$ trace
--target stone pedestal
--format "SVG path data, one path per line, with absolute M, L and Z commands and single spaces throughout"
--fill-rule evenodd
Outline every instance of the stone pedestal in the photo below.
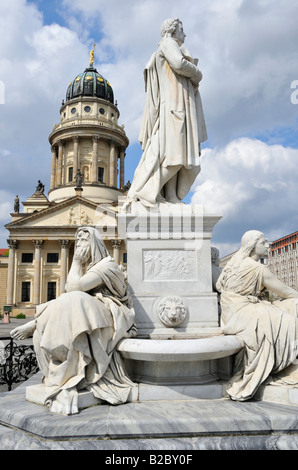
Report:
M 119 236 L 127 240 L 127 257 L 128 261 L 127 272 L 129 289 L 133 297 L 138 333 L 138 337 L 155 339 L 196 338 L 218 333 L 218 312 L 217 295 L 212 290 L 211 240 L 213 228 L 221 217 L 204 214 L 202 205 L 186 205 L 160 204 L 158 208 L 147 209 L 141 203 L 133 203 L 126 212 L 120 212 L 118 224 Z

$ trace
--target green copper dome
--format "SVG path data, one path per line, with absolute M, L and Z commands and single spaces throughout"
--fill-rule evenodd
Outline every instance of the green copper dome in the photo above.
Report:
M 83 96 L 90 97 L 94 96 L 114 103 L 114 97 L 113 90 L 109 82 L 105 78 L 101 76 L 93 66 L 89 66 L 91 67 L 86 68 L 84 72 L 80 74 L 69 84 L 66 95 L 66 101 L 79 97 Z

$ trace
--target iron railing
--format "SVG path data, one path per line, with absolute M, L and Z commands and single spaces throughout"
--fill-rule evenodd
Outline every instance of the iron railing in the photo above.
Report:
M 0 386 L 7 386 L 8 391 L 11 391 L 13 385 L 25 381 L 38 371 L 39 369 L 33 345 L 28 345 L 18 344 L 10 337 L 0 337 Z M 3 343 L 7 341 L 9 342 L 7 344 Z

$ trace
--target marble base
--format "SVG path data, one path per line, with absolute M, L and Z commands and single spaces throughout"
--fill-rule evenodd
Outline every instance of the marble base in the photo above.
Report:
M 140 203 L 132 203 L 128 212 L 118 214 L 118 224 L 119 236 L 126 239 L 128 263 L 127 268 L 128 285 L 131 293 L 136 314 L 136 323 L 139 336 L 154 339 L 159 337 L 170 338 L 200 337 L 205 334 L 204 329 L 216 329 L 218 325 L 218 303 L 217 294 L 213 292 L 212 285 L 211 240 L 213 228 L 221 217 L 204 213 L 202 205 L 174 205 L 160 204 L 157 208 L 147 209 Z M 180 312 L 174 322 L 173 318 L 175 310 Z
M 282 403 L 290 405 L 298 406 L 298 389 L 290 386 L 282 385 L 262 385 L 257 392 L 255 396 L 256 399 L 263 400 L 275 403 Z
M 114 406 L 106 404 L 84 409 L 77 415 L 71 416 L 57 415 L 49 412 L 48 408 L 28 402 L 25 398 L 25 390 L 28 384 L 24 384 L 16 389 L 0 396 L 0 450 L 132 450 L 150 450 L 153 456 L 155 450 L 168 450 L 170 454 L 182 450 L 187 451 L 195 458 L 194 451 L 202 450 L 298 450 L 298 418 L 297 407 L 284 404 L 253 400 L 246 402 L 235 402 L 226 398 L 210 399 L 148 401 Z M 29 380 L 29 386 L 39 382 L 40 375 Z
M 155 340 L 132 338 L 123 340 L 116 346 L 124 361 L 127 372 L 132 381 L 142 384 L 148 384 L 171 387 L 179 386 L 186 391 L 189 386 L 191 391 L 194 384 L 198 390 L 202 384 L 210 384 L 219 378 L 223 379 L 231 376 L 232 358 L 244 345 L 236 335 L 225 335 L 221 334 L 205 338 L 177 340 Z
M 26 387 L 26 400 L 33 403 L 40 405 L 45 405 L 45 386 L 41 383 L 39 384 L 33 385 Z M 78 409 L 80 410 L 101 404 L 101 400 L 97 399 L 90 391 L 80 391 L 78 395 Z
M 223 397 L 223 390 L 222 385 L 213 378 L 211 382 L 204 384 L 197 385 L 195 384 L 175 385 L 171 384 L 167 385 L 157 385 L 141 383 L 136 383 L 136 386 L 132 390 L 128 398 L 127 403 L 151 401 L 170 401 L 184 399 L 182 400 L 205 399 L 218 399 Z M 39 384 L 27 386 L 25 394 L 26 401 L 39 405 L 45 406 L 45 391 L 44 384 Z M 93 396 L 91 391 L 84 390 L 86 391 L 80 391 L 78 395 L 78 407 L 79 411 L 91 407 L 104 404 L 107 404 Z

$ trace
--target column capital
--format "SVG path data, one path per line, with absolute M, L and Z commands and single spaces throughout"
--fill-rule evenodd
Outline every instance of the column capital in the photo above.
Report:
M 51 150 L 52 152 L 56 152 L 57 150 L 57 145 L 55 144 L 53 145 L 51 145 Z
M 92 138 L 93 142 L 98 142 L 100 140 L 100 136 L 93 136 Z
M 7 239 L 7 242 L 10 249 L 17 249 L 19 245 L 19 241 L 14 239 Z
M 64 239 L 59 239 L 59 243 L 61 247 L 62 248 L 66 248 L 64 249 L 68 248 L 69 244 L 70 244 L 70 240 Z
M 79 136 L 73 136 L 72 139 L 74 142 L 78 142 L 79 140 Z
M 32 240 L 33 244 L 34 244 L 35 248 L 41 248 L 44 243 L 44 240 Z
M 59 140 L 58 139 L 57 145 L 58 143 L 58 151 L 61 150 L 63 150 L 63 148 L 65 145 L 65 140 L 61 140 L 63 139 Z

